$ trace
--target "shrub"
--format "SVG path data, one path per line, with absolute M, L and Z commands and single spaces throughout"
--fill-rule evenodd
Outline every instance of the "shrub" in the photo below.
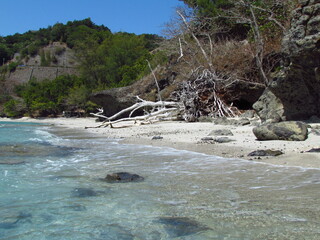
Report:
M 39 46 L 37 46 L 34 44 L 30 45 L 27 49 L 28 55 L 33 56 L 37 55 L 38 54 Z
M 66 48 L 64 47 L 56 47 L 54 53 L 54 54 L 59 56 L 63 54 L 66 50 Z
M 67 104 L 79 108 L 84 108 L 87 102 L 90 92 L 90 90 L 88 90 L 86 86 L 82 85 L 81 86 L 77 86 L 71 89 L 70 90 L 70 91 L 67 98 Z
M 10 99 L 12 100 L 10 100 L 4 104 L 4 112 L 6 116 L 11 118 L 22 117 L 25 112 L 25 108 L 24 104 L 22 100 Z

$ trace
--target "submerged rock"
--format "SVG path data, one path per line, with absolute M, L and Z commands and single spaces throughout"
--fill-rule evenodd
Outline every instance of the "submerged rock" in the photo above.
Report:
M 82 198 L 89 197 L 98 196 L 98 192 L 97 192 L 90 188 L 76 188 L 71 192 L 71 196 L 73 197 L 77 197 Z
M 302 141 L 306 140 L 308 136 L 308 132 L 307 125 L 301 122 L 291 121 L 286 121 L 288 122 L 272 123 L 263 125 L 253 128 L 253 132 L 255 136 L 256 136 L 258 140 L 276 140 L 297 141 Z
M 113 224 L 112 225 L 108 225 L 104 227 L 103 231 L 100 236 L 102 240 L 103 239 L 114 240 L 120 240 L 118 239 L 125 240 L 132 240 L 136 239 L 134 235 L 123 227 L 119 225 Z
M 144 180 L 145 179 L 141 176 L 136 174 L 132 174 L 127 172 L 117 172 L 119 173 L 108 174 L 104 180 L 105 181 L 112 183 L 116 183 L 131 182 L 139 182 Z
M 272 150 L 268 149 L 266 150 L 257 150 L 252 152 L 247 155 L 250 156 L 278 156 L 283 154 L 284 153 L 278 150 Z
M 12 221 L 12 219 L 8 221 L 0 222 L 0 229 L 12 229 L 18 227 L 20 223 L 31 222 L 30 218 L 32 217 L 32 214 L 24 212 L 20 212 L 17 216 L 12 217 L 13 219 Z
M 67 156 L 73 153 L 75 149 L 63 146 L 58 146 L 52 145 L 48 143 L 20 143 L 22 144 L 17 144 L 13 145 L 9 144 L 0 144 L 0 157 L 8 157 L 12 158 L 21 157 L 25 157 L 23 158 L 30 157 L 28 158 L 38 157 L 55 156 L 60 157 Z
M 166 230 L 170 237 L 174 237 L 172 238 L 186 236 L 198 233 L 202 231 L 206 231 L 211 229 L 193 220 L 186 217 L 161 217 L 156 221 L 159 223 L 163 224 Z
M 9 229 L 16 228 L 17 226 L 16 222 L 0 222 L 0 229 Z

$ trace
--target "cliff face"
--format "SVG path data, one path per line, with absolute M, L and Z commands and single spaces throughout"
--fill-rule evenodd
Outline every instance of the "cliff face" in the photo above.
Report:
M 309 118 L 314 115 L 320 117 L 320 0 L 300 0 L 300 6 L 293 11 L 290 29 L 284 38 L 283 43 L 283 51 L 286 57 L 283 61 L 280 71 L 275 74 L 269 85 L 257 102 L 253 106 L 260 117 L 263 121 L 300 120 Z

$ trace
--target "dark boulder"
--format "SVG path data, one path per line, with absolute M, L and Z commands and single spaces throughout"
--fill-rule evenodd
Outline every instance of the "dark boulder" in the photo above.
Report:
M 139 182 L 144 180 L 144 178 L 143 177 L 136 174 L 132 174 L 127 172 L 117 172 L 119 173 L 108 174 L 104 180 L 110 183 L 117 183 L 134 182 Z
M 308 132 L 307 125 L 301 122 L 291 121 L 287 121 L 289 122 L 272 123 L 263 125 L 253 128 L 253 132 L 255 136 L 256 136 L 258 140 L 277 140 L 298 141 L 302 141 L 306 140 L 308 136 Z

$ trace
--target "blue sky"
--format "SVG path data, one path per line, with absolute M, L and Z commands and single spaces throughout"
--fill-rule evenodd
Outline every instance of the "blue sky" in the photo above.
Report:
M 29 30 L 37 30 L 40 28 L 45 28 L 56 23 L 66 23 L 67 21 L 80 20 L 90 17 L 92 21 L 98 25 L 104 25 L 109 28 L 112 32 L 117 32 L 121 31 L 139 34 L 145 33 L 160 34 L 164 24 L 170 20 L 174 13 L 176 7 L 184 4 L 178 0 L 1 0 L 0 29 L 0 36 L 5 36 L 17 33 L 23 33 Z

